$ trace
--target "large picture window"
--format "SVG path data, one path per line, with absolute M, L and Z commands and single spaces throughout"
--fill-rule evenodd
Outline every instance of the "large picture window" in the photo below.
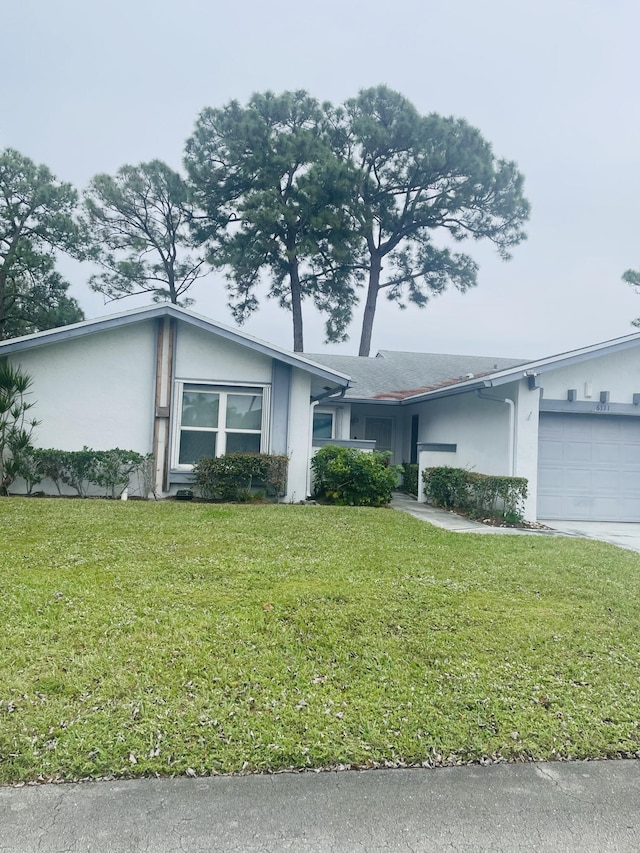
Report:
M 192 467 L 202 456 L 218 456 L 234 452 L 261 452 L 264 435 L 264 405 L 265 389 L 211 386 L 194 384 L 183 384 L 179 386 L 178 401 L 179 421 L 176 432 L 176 448 L 174 454 L 174 464 L 181 468 Z

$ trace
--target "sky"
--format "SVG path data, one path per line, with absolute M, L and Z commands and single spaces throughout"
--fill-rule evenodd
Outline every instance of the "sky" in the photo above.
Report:
M 638 105 L 637 37 L 640 30 L 640 4 L 635 0 L 358 0 L 221 2 L 217 0 L 110 0 L 21 0 L 2 9 L 3 73 L 0 82 L 0 148 L 14 147 L 82 190 L 95 174 L 157 158 L 180 170 L 185 143 L 202 108 L 222 106 L 234 98 L 245 103 L 253 92 L 306 89 L 317 98 L 338 104 L 365 88 L 383 83 L 407 96 L 420 112 L 464 117 L 492 143 L 495 155 L 518 162 L 532 209 L 527 241 L 514 249 L 512 260 L 505 264 L 488 244 L 462 244 L 480 264 L 478 287 L 462 295 L 453 290 L 431 300 L 426 307 L 402 310 L 382 299 L 373 332 L 372 354 L 381 349 L 535 358 L 632 333 L 631 319 L 640 315 L 640 297 L 620 279 L 626 268 L 640 268 L 640 112 Z M 90 268 L 64 259 L 59 266 L 87 317 L 96 317 L 148 303 L 148 296 L 107 303 L 86 286 Z M 290 348 L 292 344 L 290 315 L 263 298 L 261 310 L 242 327 L 247 333 Z M 193 286 L 194 311 L 233 326 L 221 275 L 212 275 Z M 321 317 L 305 309 L 305 351 L 357 354 L 360 312 L 357 308 L 348 343 L 324 347 Z

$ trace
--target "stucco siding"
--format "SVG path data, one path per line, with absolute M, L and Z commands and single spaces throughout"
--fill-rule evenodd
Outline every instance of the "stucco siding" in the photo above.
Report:
M 526 382 L 522 381 L 517 386 L 516 403 L 515 464 L 515 476 L 524 477 L 528 480 L 528 496 L 524 504 L 524 517 L 529 520 L 536 520 L 538 469 L 539 402 L 540 396 L 539 389 L 529 389 Z
M 31 415 L 41 421 L 34 434 L 36 446 L 78 451 L 85 445 L 100 450 L 118 447 L 144 453 L 152 451 L 155 356 L 154 322 L 150 321 L 22 352 L 11 358 L 12 363 L 19 364 L 33 379 L 31 399 L 36 402 Z
M 481 399 L 473 393 L 431 401 L 423 404 L 420 410 L 419 441 L 440 444 L 455 444 L 457 449 L 454 453 L 423 451 L 420 456 L 424 467 L 443 465 L 465 468 L 488 474 L 510 474 L 509 443 L 509 408 L 507 404 L 491 400 Z M 498 393 L 492 392 L 492 396 L 508 396 L 508 392 L 503 393 L 501 388 Z
M 201 329 L 179 322 L 177 332 L 175 363 L 175 379 L 211 382 L 271 383 L 272 375 L 272 359 L 268 356 L 211 334 Z
M 609 391 L 611 401 L 622 403 L 632 403 L 633 393 L 640 393 L 640 351 L 635 347 L 620 352 L 604 355 L 539 375 L 539 381 L 544 390 L 544 399 L 567 400 L 567 390 L 577 390 L 576 401 L 598 402 L 601 391 Z
M 311 415 L 310 392 L 310 375 L 294 367 L 291 378 L 290 413 L 288 436 L 288 486 L 285 500 L 289 502 L 298 502 L 306 499 L 309 486 L 309 465 L 311 445 Z

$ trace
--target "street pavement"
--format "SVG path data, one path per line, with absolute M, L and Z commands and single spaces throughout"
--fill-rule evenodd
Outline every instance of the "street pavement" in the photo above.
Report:
M 220 851 L 224 853 L 276 853 L 284 851 L 419 853 L 430 850 L 463 853 L 492 850 L 496 853 L 594 851 L 637 852 L 640 847 L 640 760 L 511 764 L 428 769 L 290 773 L 236 777 L 153 779 L 0 788 L 0 852 L 7 853 L 172 853 Z

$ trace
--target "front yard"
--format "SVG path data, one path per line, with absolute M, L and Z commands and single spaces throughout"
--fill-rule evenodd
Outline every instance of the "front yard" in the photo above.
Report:
M 0 504 L 0 782 L 111 775 L 188 774 L 381 763 L 453 763 L 488 758 L 523 759 L 599 757 L 640 753 L 640 556 L 601 543 L 533 536 L 468 536 L 444 532 L 392 510 L 319 507 L 220 505 L 4 498 Z

